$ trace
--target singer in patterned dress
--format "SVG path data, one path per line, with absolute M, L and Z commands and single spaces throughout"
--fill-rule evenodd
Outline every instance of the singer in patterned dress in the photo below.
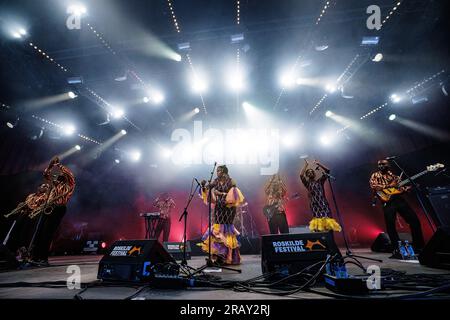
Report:
M 209 243 L 211 243 L 211 257 L 213 261 L 222 264 L 240 264 L 241 259 L 239 250 L 240 244 L 237 238 L 239 234 L 233 223 L 236 213 L 236 207 L 243 203 L 244 197 L 241 192 L 236 186 L 236 182 L 228 176 L 228 168 L 224 165 L 217 167 L 217 178 L 208 185 L 204 179 L 201 184 L 202 186 L 201 192 L 204 203 L 207 204 L 210 199 L 211 203 L 214 207 L 213 216 L 214 214 L 214 223 L 210 231 L 209 228 L 203 236 L 201 246 L 203 251 L 209 253 Z M 211 188 L 211 199 L 208 198 L 209 190 Z
M 314 165 L 317 169 L 308 168 L 308 163 L 305 159 L 305 163 L 300 174 L 300 179 L 308 191 L 308 195 L 310 203 L 310 207 L 313 217 L 309 224 L 309 229 L 314 232 L 341 231 L 341 227 L 331 216 L 331 210 L 325 195 L 324 185 L 327 179 L 327 174 L 329 174 L 330 170 L 314 159 Z M 315 170 L 324 172 L 320 177 L 316 174 Z

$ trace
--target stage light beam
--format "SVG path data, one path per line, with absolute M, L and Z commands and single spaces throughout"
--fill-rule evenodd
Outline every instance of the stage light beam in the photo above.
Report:
M 397 94 L 393 93 L 395 94 L 393 94 L 390 96 L 390 100 L 394 103 L 399 103 L 402 99 L 402 97 Z
M 69 6 L 68 5 L 67 12 L 70 13 L 74 14 L 78 16 L 79 16 L 83 15 L 87 13 L 87 10 L 85 6 L 81 4 L 73 4 Z
M 136 162 L 140 161 L 142 155 L 140 151 L 139 150 L 135 150 L 131 152 L 130 151 L 129 157 L 130 155 L 130 159 L 134 162 Z
M 325 90 L 326 88 L 326 91 L 330 93 L 334 93 L 337 89 L 336 85 L 334 84 L 330 84 L 332 83 L 328 84 L 327 83 Z
M 63 133 L 68 136 L 70 136 L 74 134 L 76 130 L 76 129 L 73 125 L 69 124 L 68 125 L 64 125 L 62 128 Z
M 118 109 L 114 109 L 112 113 L 113 118 L 118 119 L 122 118 L 124 115 L 125 114 L 123 109 L 117 108 Z

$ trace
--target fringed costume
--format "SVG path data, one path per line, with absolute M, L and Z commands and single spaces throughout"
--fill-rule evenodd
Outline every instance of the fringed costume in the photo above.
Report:
M 240 233 L 235 227 L 233 223 L 236 213 L 236 207 L 243 203 L 244 197 L 241 192 L 236 186 L 235 182 L 226 174 L 221 178 L 216 178 L 208 187 L 212 188 L 211 193 L 212 197 L 211 202 L 214 207 L 213 216 L 214 223 L 210 231 L 209 229 L 203 234 L 201 246 L 203 251 L 208 253 L 209 249 L 209 242 L 211 242 L 211 253 L 213 260 L 219 263 L 226 264 L 240 264 L 241 259 L 239 250 L 240 244 L 237 237 Z M 202 197 L 205 204 L 208 204 L 208 196 L 209 192 L 207 188 L 202 188 Z

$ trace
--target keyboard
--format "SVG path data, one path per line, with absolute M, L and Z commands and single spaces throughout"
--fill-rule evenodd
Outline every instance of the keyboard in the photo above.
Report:
M 141 213 L 140 216 L 143 217 L 158 217 L 160 216 L 160 212 L 150 212 L 148 213 Z

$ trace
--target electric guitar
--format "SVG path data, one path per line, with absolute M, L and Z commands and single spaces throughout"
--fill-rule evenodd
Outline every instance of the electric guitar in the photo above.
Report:
M 405 185 L 429 172 L 437 171 L 438 170 L 444 168 L 443 164 L 438 163 L 436 164 L 427 166 L 425 170 L 415 175 L 410 177 L 410 179 L 406 179 L 398 183 L 398 185 L 394 187 L 389 187 L 379 191 L 375 191 L 379 199 L 383 202 L 388 202 L 391 198 L 394 195 L 401 194 L 405 192 L 403 188 Z
M 277 203 L 275 203 L 271 205 L 267 205 L 263 207 L 263 213 L 265 217 L 269 220 L 274 216 L 277 211 L 278 213 L 278 208 L 279 204 Z M 300 198 L 300 194 L 298 193 L 296 193 L 291 196 L 292 197 L 288 197 L 284 200 L 284 204 L 285 203 L 291 200 Z

